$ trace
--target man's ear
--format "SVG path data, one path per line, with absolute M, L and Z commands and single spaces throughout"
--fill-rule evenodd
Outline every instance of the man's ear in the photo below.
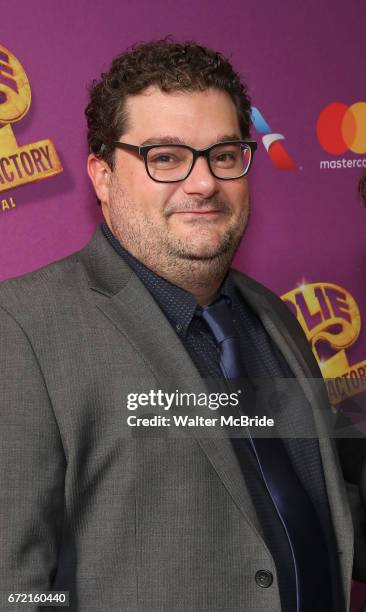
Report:
M 95 154 L 91 153 L 88 157 L 87 164 L 87 171 L 92 183 L 97 196 L 103 206 L 108 205 L 109 201 L 109 190 L 111 170 L 107 163 L 103 160 L 97 157 Z

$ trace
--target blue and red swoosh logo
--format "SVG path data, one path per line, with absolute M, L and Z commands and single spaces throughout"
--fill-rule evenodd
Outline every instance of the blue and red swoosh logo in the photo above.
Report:
M 255 128 L 259 134 L 263 134 L 262 139 L 263 144 L 274 166 L 280 170 L 286 170 L 288 171 L 297 169 L 297 165 L 288 153 L 283 143 L 285 138 L 283 134 L 273 132 L 261 113 L 256 107 L 252 107 L 252 121 Z

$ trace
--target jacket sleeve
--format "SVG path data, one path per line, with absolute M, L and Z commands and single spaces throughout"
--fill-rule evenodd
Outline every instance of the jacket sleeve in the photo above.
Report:
M 350 499 L 352 513 L 355 529 L 355 553 L 353 573 L 353 577 L 358 581 L 366 583 L 366 459 L 364 459 L 359 486 L 353 485 L 347 485 L 353 489 Z M 362 441 L 366 444 L 366 440 Z M 366 601 L 365 603 L 365 610 L 366 608 Z
M 35 354 L 25 332 L 20 325 L 7 311 L 0 307 L 0 592 L 3 599 L 0 604 L 0 610 L 8 610 L 5 593 L 52 590 L 52 583 L 57 567 L 57 559 L 63 521 L 64 495 L 64 483 L 66 462 L 60 435 L 44 379 Z

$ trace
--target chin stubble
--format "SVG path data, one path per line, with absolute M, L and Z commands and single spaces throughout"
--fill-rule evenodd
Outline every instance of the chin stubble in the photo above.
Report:
M 117 184 L 110 202 L 110 221 L 112 231 L 122 245 L 147 266 L 158 274 L 167 278 L 177 284 L 185 284 L 189 283 L 202 285 L 209 284 L 213 278 L 226 273 L 247 227 L 249 216 L 249 202 L 239 218 L 235 227 L 229 227 L 226 231 L 216 249 L 202 254 L 194 252 L 194 248 L 189 249 L 189 245 L 180 240 L 170 236 L 159 234 L 159 228 L 155 228 L 147 216 L 133 218 L 133 211 L 135 207 L 129 202 L 123 190 Z M 164 212 L 165 219 L 175 212 L 181 211 L 188 212 L 199 208 L 203 209 L 212 208 L 226 214 L 231 214 L 231 207 L 225 202 L 214 200 L 210 202 L 204 201 L 191 200 L 183 203 L 168 205 Z M 120 213 L 122 207 L 128 213 L 122 220 Z M 197 232 L 201 231 L 201 222 L 197 222 Z

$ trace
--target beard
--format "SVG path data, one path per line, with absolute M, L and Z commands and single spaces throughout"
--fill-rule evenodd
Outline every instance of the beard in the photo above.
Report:
M 109 215 L 111 230 L 123 247 L 154 272 L 182 288 L 189 286 L 193 289 L 208 286 L 225 276 L 246 229 L 250 213 L 249 198 L 238 214 L 234 215 L 232 208 L 228 202 L 215 198 L 204 200 L 197 198 L 189 198 L 179 202 L 168 202 L 162 214 L 162 222 L 158 223 L 149 217 L 141 207 L 130 201 L 118 180 L 114 180 L 110 190 Z M 187 221 L 185 225 L 189 230 L 188 235 L 182 237 L 169 230 L 170 220 L 174 213 L 209 209 L 217 211 L 227 218 L 226 228 L 215 231 L 215 219 L 199 218 Z
M 173 213 L 189 212 L 193 210 L 200 210 L 213 209 L 226 216 L 228 220 L 227 226 L 214 243 L 210 243 L 210 238 L 215 221 L 199 217 L 188 222 L 192 229 L 190 239 L 170 235 L 166 246 L 171 257 L 183 260 L 202 262 L 208 261 L 212 264 L 215 260 L 225 260 L 231 262 L 245 231 L 249 218 L 249 203 L 241 212 L 237 219 L 233 218 L 232 209 L 227 202 L 213 197 L 210 201 L 191 198 L 177 204 L 168 204 L 163 216 L 168 219 Z M 204 239 L 207 234 L 206 244 Z

